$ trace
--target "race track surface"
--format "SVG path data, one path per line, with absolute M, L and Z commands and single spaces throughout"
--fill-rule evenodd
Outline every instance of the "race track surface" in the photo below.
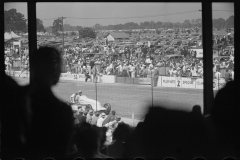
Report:
M 121 84 L 115 84 L 97 83 L 97 99 L 102 105 L 105 103 L 110 103 L 112 107 L 112 110 L 115 110 L 117 115 L 122 117 L 131 118 L 133 113 L 135 118 L 140 120 L 143 119 L 148 109 L 148 106 L 152 106 L 152 93 L 150 85 L 143 85 Z M 183 110 L 187 111 L 191 111 L 192 107 L 197 104 L 203 109 L 203 90 L 199 89 L 183 89 L 179 88 L 159 87 L 153 87 L 153 102 L 154 106 L 159 105 L 171 109 Z M 82 90 L 84 95 L 92 99 L 96 100 L 96 87 L 94 83 L 90 82 L 82 82 L 62 80 L 52 89 L 57 97 L 64 101 L 68 101 L 70 95 L 78 91 L 78 90 Z M 20 85 L 25 85 L 30 81 L 26 78 L 14 78 Z

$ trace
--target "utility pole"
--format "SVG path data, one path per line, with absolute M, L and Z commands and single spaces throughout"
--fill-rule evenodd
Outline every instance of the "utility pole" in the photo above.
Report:
M 66 19 L 66 17 L 60 17 L 58 18 L 62 20 L 62 31 L 63 39 L 62 43 L 63 41 L 62 47 L 62 51 L 64 54 L 64 34 L 63 23 L 63 19 Z

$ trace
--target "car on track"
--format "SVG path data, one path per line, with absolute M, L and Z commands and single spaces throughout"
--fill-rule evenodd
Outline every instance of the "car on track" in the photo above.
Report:
M 85 108 L 85 110 L 91 110 L 95 111 L 104 112 L 107 114 L 109 114 L 111 110 L 111 105 L 108 103 L 106 103 L 102 106 L 99 101 L 97 101 L 93 99 L 88 98 L 86 95 L 82 95 L 80 100 L 79 103 L 73 102 L 70 96 L 70 99 L 69 104 L 71 107 L 73 111 L 75 111 L 79 109 L 80 108 Z

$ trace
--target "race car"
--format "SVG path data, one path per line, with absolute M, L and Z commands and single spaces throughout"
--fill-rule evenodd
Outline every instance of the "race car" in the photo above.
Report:
M 100 103 L 100 102 L 89 98 L 85 95 L 81 95 L 80 98 L 80 100 L 76 101 L 73 100 L 73 96 L 74 95 L 70 96 L 70 100 L 69 102 L 72 108 L 72 110 L 78 110 L 78 109 L 83 107 L 84 108 L 86 109 L 84 110 L 92 110 L 96 111 L 105 112 L 107 114 L 109 114 L 111 110 L 111 105 L 109 103 L 105 103 L 102 107 Z

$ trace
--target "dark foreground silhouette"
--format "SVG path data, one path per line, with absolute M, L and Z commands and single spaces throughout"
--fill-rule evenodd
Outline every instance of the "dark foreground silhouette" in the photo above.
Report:
M 240 153 L 240 113 L 238 104 L 236 104 L 236 89 L 234 81 L 229 81 L 224 88 L 217 93 L 214 104 L 210 115 L 205 117 L 202 115 L 200 106 L 196 105 L 193 107 L 192 112 L 188 112 L 165 109 L 162 105 L 150 107 L 144 121 L 139 123 L 135 129 L 124 123 L 119 123 L 115 130 L 113 130 L 113 142 L 108 146 L 105 145 L 107 128 L 103 127 L 97 127 L 95 123 L 91 124 L 86 122 L 75 124 L 71 107 L 56 98 L 52 92 L 51 87 L 57 84 L 61 71 L 61 67 L 60 53 L 53 48 L 47 47 L 39 49 L 34 55 L 31 75 L 33 78 L 32 84 L 21 88 L 12 78 L 5 75 L 5 80 L 4 105 L 2 114 L 3 120 L 1 126 L 4 143 L 2 143 L 7 152 L 2 154 L 2 159 L 8 159 L 21 158 L 38 160 L 51 157 L 56 159 L 68 157 L 73 158 L 79 157 L 84 158 L 134 158 L 138 157 L 149 158 L 158 158 L 163 159 L 167 157 L 173 157 L 176 159 L 193 159 L 197 157 L 225 159 L 227 157 L 233 157 L 238 158 Z

